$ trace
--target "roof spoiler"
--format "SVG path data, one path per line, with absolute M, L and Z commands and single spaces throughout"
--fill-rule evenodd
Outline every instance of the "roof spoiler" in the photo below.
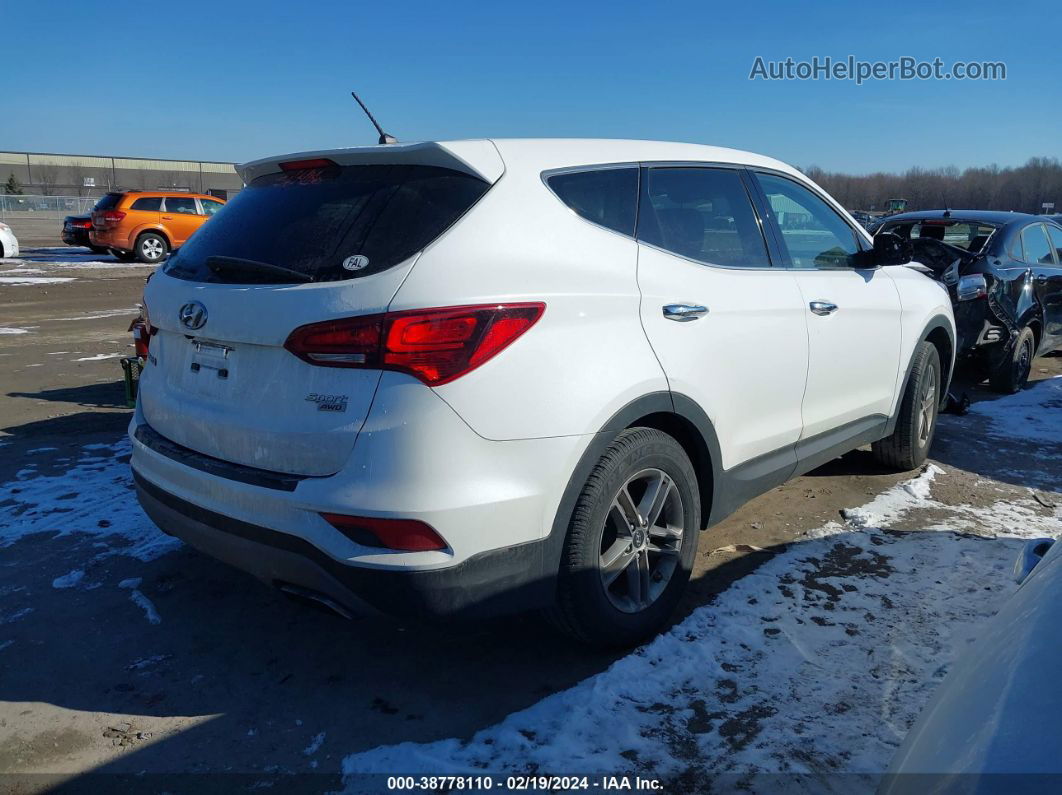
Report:
M 491 140 L 482 139 L 442 143 L 426 142 L 405 144 L 399 143 L 375 146 L 301 152 L 255 160 L 236 167 L 237 174 L 248 184 L 261 175 L 281 172 L 280 163 L 297 160 L 328 159 L 340 165 L 411 164 L 434 166 L 465 172 L 493 184 L 505 172 L 504 163 Z

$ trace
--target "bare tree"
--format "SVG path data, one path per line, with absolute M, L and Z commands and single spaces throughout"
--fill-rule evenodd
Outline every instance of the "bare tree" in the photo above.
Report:
M 52 164 L 32 165 L 32 173 L 36 178 L 36 182 L 40 188 L 42 195 L 53 195 L 58 181 L 59 171 L 58 167 Z

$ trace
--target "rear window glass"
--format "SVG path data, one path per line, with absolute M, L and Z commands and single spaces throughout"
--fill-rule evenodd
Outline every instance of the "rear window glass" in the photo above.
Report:
M 115 208 L 119 203 L 123 195 L 120 193 L 108 193 L 99 199 L 92 209 L 102 211 Z
M 437 238 L 481 197 L 490 184 L 471 175 L 439 167 L 419 165 L 361 165 L 310 169 L 264 175 L 251 182 L 210 223 L 203 226 L 165 267 L 165 272 L 174 277 L 198 281 L 236 283 L 284 281 L 282 277 L 245 271 L 216 273 L 206 262 L 211 257 L 228 257 L 291 269 L 318 282 L 340 280 L 376 273 L 404 261 Z
M 947 222 L 934 221 L 911 221 L 894 224 L 885 223 L 878 231 L 890 232 L 908 239 L 933 239 L 976 253 L 982 250 L 990 237 L 996 230 L 996 226 L 981 222 L 959 220 Z
M 587 220 L 621 233 L 633 236 L 635 229 L 638 183 L 638 169 L 633 167 L 603 169 L 557 174 L 548 178 L 548 185 L 564 203 L 579 215 Z
M 145 197 L 137 199 L 132 205 L 130 209 L 140 211 L 159 211 L 161 208 L 162 197 Z

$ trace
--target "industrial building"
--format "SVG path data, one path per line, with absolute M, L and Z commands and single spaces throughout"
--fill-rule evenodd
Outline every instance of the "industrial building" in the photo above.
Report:
M 21 152 L 0 152 L 0 193 L 4 193 L 4 185 L 12 174 L 25 194 L 52 196 L 72 196 L 95 197 L 114 189 L 185 190 L 227 197 L 243 188 L 243 182 L 235 171 L 233 163 L 209 161 L 188 161 L 109 156 Z

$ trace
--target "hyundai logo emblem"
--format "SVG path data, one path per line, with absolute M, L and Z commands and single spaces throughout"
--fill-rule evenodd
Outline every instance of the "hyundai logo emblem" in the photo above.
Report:
M 181 325 L 190 330 L 197 330 L 203 327 L 207 320 L 208 314 L 205 306 L 201 302 L 194 301 L 184 304 L 180 309 L 178 315 Z

